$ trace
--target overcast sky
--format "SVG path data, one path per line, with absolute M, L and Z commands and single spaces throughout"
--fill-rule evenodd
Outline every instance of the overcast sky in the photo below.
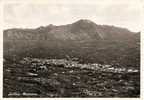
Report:
M 22 2 L 16 3 L 18 2 L 12 3 L 6 3 L 5 2 L 3 12 L 4 10 L 4 27 L 5 29 L 10 28 L 33 28 L 41 26 L 45 26 L 50 24 L 59 25 L 67 24 L 72 23 L 80 19 L 88 19 L 96 23 L 97 24 L 102 24 L 118 26 L 127 28 L 131 30 L 132 31 L 140 31 L 140 4 L 139 0 L 122 0 L 122 2 L 118 2 L 118 0 L 98 0 L 88 0 L 81 1 L 75 0 L 61 0 L 60 2 L 46 3 L 20 3 Z

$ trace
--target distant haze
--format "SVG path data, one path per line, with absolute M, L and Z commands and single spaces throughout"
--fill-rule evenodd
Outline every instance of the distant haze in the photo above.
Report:
M 72 23 L 80 19 L 87 19 L 91 20 L 97 24 L 113 25 L 116 26 L 127 28 L 132 31 L 136 31 L 134 32 L 140 31 L 140 9 L 139 0 L 131 0 L 132 2 L 128 2 L 129 0 L 121 0 L 124 1 L 120 3 L 116 2 L 112 2 L 116 0 L 107 0 L 113 3 L 109 3 L 103 0 L 100 2 L 95 2 L 98 0 L 89 0 L 92 1 L 88 3 L 84 2 L 81 2 L 77 3 L 70 0 L 68 1 L 70 2 L 64 2 L 65 0 L 60 1 L 62 2 L 48 4 L 48 3 L 41 4 L 35 3 L 34 4 L 30 3 L 29 4 L 25 3 L 8 3 L 4 5 L 4 27 L 5 29 L 12 28 L 35 28 L 41 26 L 46 26 L 50 24 L 59 25 L 67 24 Z M 88 0 L 83 0 L 86 1 Z

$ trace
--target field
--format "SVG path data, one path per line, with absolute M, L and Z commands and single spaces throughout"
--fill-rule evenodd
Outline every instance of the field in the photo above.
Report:
M 64 59 L 47 59 L 33 58 L 27 57 L 22 59 L 14 61 L 6 60 L 5 58 L 4 62 L 3 71 L 4 75 L 3 80 L 3 96 L 6 97 L 139 97 L 140 95 L 140 70 L 133 67 L 128 67 L 128 68 L 109 65 L 104 65 L 93 63 L 95 64 L 81 64 L 77 61 L 68 60 Z

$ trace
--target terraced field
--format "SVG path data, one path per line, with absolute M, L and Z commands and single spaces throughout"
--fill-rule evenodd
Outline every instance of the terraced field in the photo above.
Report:
M 3 96 L 6 97 L 139 97 L 140 93 L 140 73 L 138 69 L 135 69 L 129 68 L 121 70 L 115 67 L 109 66 L 105 67 L 105 65 L 97 65 L 96 63 L 95 67 L 91 64 L 79 64 L 78 62 L 74 62 L 65 60 L 51 59 L 45 59 L 25 58 L 21 60 L 16 62 L 12 61 L 11 62 L 6 60 L 4 63 L 3 92 Z

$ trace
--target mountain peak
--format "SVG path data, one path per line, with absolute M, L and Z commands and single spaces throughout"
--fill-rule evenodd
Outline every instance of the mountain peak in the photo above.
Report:
M 92 24 L 96 24 L 92 21 L 87 19 L 81 19 L 79 20 L 74 23 L 79 23 Z

